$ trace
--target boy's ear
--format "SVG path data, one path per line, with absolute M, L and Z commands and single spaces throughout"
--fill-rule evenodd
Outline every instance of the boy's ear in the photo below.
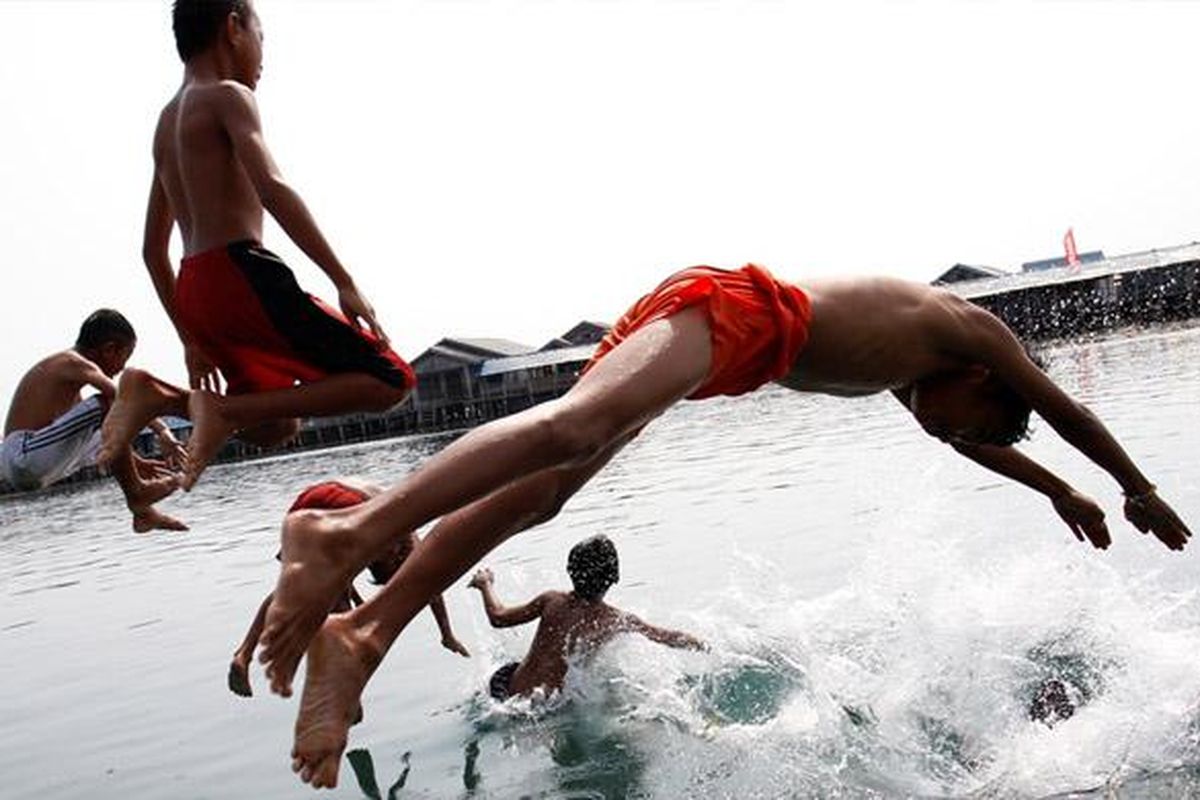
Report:
M 992 372 L 988 366 L 981 364 L 973 364 L 966 368 L 965 373 L 968 380 L 975 383 L 980 383 L 984 382 L 991 376 Z
M 228 38 L 231 43 L 237 39 L 245 28 L 245 22 L 241 17 L 239 13 L 235 11 L 231 11 L 227 16 L 225 22 L 225 31 Z

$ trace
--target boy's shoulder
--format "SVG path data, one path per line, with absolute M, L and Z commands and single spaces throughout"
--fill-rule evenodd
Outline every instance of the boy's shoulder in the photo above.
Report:
M 73 349 L 69 349 L 50 354 L 39 360 L 26 371 L 24 378 L 32 381 L 45 382 L 59 381 L 78 376 L 82 369 L 97 368 L 96 364 Z

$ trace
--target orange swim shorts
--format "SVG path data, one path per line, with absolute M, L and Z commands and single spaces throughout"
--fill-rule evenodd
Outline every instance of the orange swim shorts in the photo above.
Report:
M 811 310 L 810 298 L 799 287 L 777 280 L 762 266 L 750 264 L 733 271 L 704 266 L 692 267 L 673 274 L 649 294 L 641 298 L 617 322 L 601 342 L 585 371 L 638 329 L 655 321 L 666 318 L 694 305 L 701 305 L 707 313 L 712 336 L 712 365 L 705 381 L 688 399 L 699 399 L 720 395 L 737 395 L 749 392 L 788 373 L 807 341 Z

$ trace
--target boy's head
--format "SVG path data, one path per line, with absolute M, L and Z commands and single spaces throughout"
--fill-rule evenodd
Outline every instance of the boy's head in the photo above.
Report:
M 603 535 L 597 535 L 576 544 L 568 554 L 567 571 L 572 581 L 575 595 L 584 600 L 600 600 L 611 586 L 619 581 L 619 565 L 617 551 L 612 541 Z
M 232 77 L 252 89 L 256 86 L 261 71 L 262 59 L 262 30 L 260 21 L 251 0 L 175 0 L 173 7 L 173 27 L 177 50 L 183 63 L 189 63 L 196 57 L 218 47 L 228 54 L 234 73 Z
M 974 365 L 922 379 L 913 383 L 909 400 L 910 409 L 921 425 L 927 432 L 943 441 L 1008 446 L 1027 437 L 1031 408 L 1026 400 L 983 365 Z
M 371 577 L 371 582 L 379 586 L 386 585 L 391 578 L 399 569 L 413 549 L 413 545 L 400 538 L 391 545 L 380 556 L 368 563 L 366 568 Z
M 78 351 L 96 363 L 107 376 L 112 377 L 122 370 L 132 353 L 137 341 L 134 329 L 125 317 L 117 311 L 109 309 L 101 309 L 92 313 L 81 326 L 75 346 Z

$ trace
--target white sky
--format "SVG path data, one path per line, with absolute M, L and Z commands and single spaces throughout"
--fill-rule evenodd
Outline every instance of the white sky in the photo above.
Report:
M 1200 106 L 1196 102 L 1195 31 L 1200 30 L 1200 4 L 1054 3 L 704 2 L 632 0 L 570 2 L 259 0 L 266 35 L 264 75 L 258 89 L 268 146 L 377 310 L 400 353 L 411 359 L 444 335 L 505 337 L 537 346 L 583 318 L 610 320 L 672 270 L 700 262 L 731 267 L 755 259 L 784 277 L 877 272 L 929 280 L 957 261 L 1005 267 L 1062 253 L 1061 236 L 1073 225 L 1079 248 L 1113 254 L 1200 240 Z M 5 302 L 0 320 L 0 406 L 33 360 L 71 343 L 83 316 L 102 304 L 123 310 L 141 335 L 134 362 L 182 383 L 182 354 L 139 259 L 143 213 L 151 171 L 149 144 L 155 116 L 182 76 L 171 38 L 169 2 L 0 2 L 0 257 Z M 265 243 L 285 257 L 309 290 L 331 298 L 330 284 L 273 225 Z

